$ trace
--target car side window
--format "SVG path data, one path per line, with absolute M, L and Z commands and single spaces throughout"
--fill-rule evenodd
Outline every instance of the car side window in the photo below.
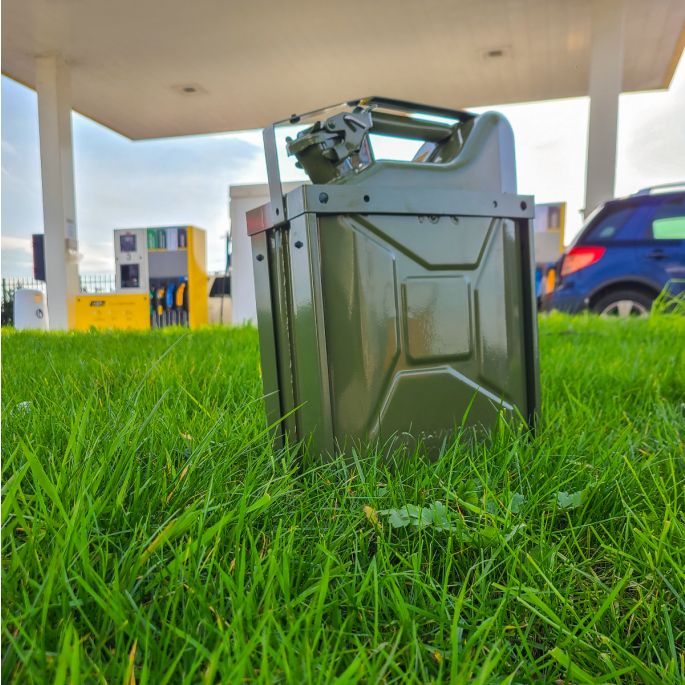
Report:
M 655 209 L 646 238 L 649 240 L 685 240 L 685 197 L 667 199 L 665 198 L 661 199 Z
M 601 212 L 588 232 L 583 238 L 583 242 L 591 243 L 595 241 L 599 243 L 638 240 L 643 238 L 646 227 L 650 225 L 649 220 L 652 208 L 645 205 L 630 204 L 619 206 L 608 206 Z

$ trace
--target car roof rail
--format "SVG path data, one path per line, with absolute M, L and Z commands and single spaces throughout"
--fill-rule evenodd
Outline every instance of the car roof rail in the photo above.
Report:
M 680 182 L 675 182 L 656 185 L 644 188 L 635 193 L 634 196 L 639 196 L 655 194 L 663 192 L 668 192 L 672 190 L 685 190 L 685 180 Z

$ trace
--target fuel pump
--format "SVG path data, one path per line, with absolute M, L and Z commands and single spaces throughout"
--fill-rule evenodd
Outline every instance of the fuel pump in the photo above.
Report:
M 179 281 L 175 294 L 175 310 L 178 321 L 180 325 L 186 325 L 186 316 L 188 303 L 187 294 L 187 284 L 186 280 L 182 278 Z
M 142 330 L 170 325 L 201 326 L 208 322 L 208 305 L 206 259 L 206 232 L 194 226 L 183 225 L 179 226 L 114 229 L 115 293 L 81 294 L 75 298 L 76 327 L 82 331 L 94 327 L 104 329 L 113 328 Z
M 179 323 L 176 319 L 174 310 L 175 296 L 176 285 L 173 281 L 168 283 L 166 287 L 165 306 L 167 314 L 168 324 L 171 325 L 175 325 Z

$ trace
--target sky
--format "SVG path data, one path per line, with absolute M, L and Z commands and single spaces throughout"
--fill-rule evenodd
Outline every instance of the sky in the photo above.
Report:
M 185 137 L 134 142 L 74 112 L 73 127 L 76 209 L 82 273 L 114 272 L 112 233 L 114 228 L 191 224 L 208 230 L 208 270 L 224 270 L 225 237 L 229 229 L 228 185 L 267 182 L 260 131 Z M 580 228 L 584 191 L 589 99 L 584 97 L 543 102 L 482 108 L 473 111 L 498 110 L 510 119 L 515 135 L 519 193 L 535 195 L 537 202 L 567 201 L 567 243 Z M 31 234 L 43 231 L 38 129 L 36 96 L 33 91 L 2 76 L 1 93 L 2 183 L 1 191 L 2 237 L 1 271 L 3 276 L 30 276 L 32 271 Z M 616 195 L 626 195 L 649 185 L 685 180 L 685 60 L 682 56 L 669 90 L 621 95 L 619 106 Z M 291 164 L 283 169 L 284 181 L 302 178 Z M 384 153 L 402 155 L 403 149 L 388 143 Z

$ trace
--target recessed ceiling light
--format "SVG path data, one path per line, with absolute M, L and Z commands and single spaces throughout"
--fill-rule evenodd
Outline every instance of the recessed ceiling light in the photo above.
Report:
M 508 47 L 495 47 L 481 50 L 481 55 L 484 60 L 497 60 L 511 57 L 511 49 Z
M 188 95 L 205 94 L 208 92 L 202 86 L 197 83 L 186 83 L 172 86 L 172 89 L 182 95 Z

